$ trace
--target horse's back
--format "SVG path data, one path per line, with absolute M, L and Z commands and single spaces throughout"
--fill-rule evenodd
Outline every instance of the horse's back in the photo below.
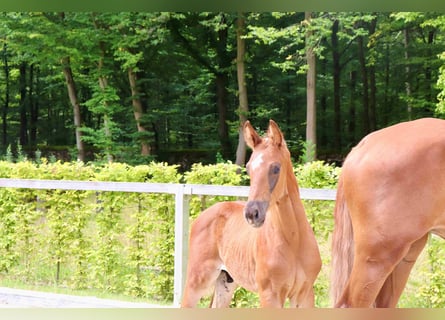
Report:
M 358 145 L 354 148 L 348 156 L 345 162 L 345 167 L 352 165 L 374 166 L 374 170 L 385 171 L 391 170 L 412 163 L 421 166 L 422 162 L 429 161 L 442 160 L 435 158 L 431 159 L 430 155 L 442 157 L 445 155 L 445 121 L 440 119 L 426 118 L 408 122 L 405 122 L 373 132 L 362 139 Z M 429 156 L 429 160 L 424 158 Z
M 360 223 L 383 224 L 391 223 L 392 227 L 399 225 L 403 227 L 405 222 L 409 221 L 413 233 L 426 231 L 436 228 L 442 229 L 445 225 L 445 199 L 445 120 L 427 118 L 398 124 L 372 133 L 365 137 L 350 153 L 344 163 L 342 173 L 345 197 L 349 207 L 356 216 L 360 216 Z
M 191 245 L 195 245 L 196 242 L 203 242 L 208 243 L 208 246 L 217 246 L 217 243 L 220 238 L 226 224 L 230 219 L 241 216 L 246 202 L 240 201 L 226 201 L 224 202 L 219 202 L 202 211 L 200 215 L 193 221 L 191 228 L 190 237 Z
M 245 205 L 245 201 L 222 201 L 224 202 L 219 202 L 202 211 L 200 215 L 196 218 L 192 225 L 192 232 L 199 232 L 203 229 L 208 229 L 210 225 L 216 225 L 221 223 L 221 221 L 225 221 L 236 215 L 241 215 L 243 211 Z

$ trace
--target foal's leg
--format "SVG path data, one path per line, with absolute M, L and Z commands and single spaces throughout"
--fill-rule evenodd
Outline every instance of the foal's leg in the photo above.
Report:
M 300 293 L 293 296 L 289 297 L 289 307 L 292 308 L 313 308 L 315 304 L 314 290 L 312 286 L 310 288 L 306 288 L 301 291 Z
M 227 308 L 230 304 L 235 290 L 237 285 L 226 271 L 222 270 L 220 274 L 216 280 L 215 285 L 215 289 L 213 297 L 211 302 L 210 307 L 215 308 Z
M 278 294 L 272 291 L 268 290 L 260 292 L 259 291 L 260 301 L 260 306 L 263 308 L 283 308 L 284 306 L 285 298 L 280 297 Z
M 181 308 L 188 308 L 195 307 L 203 296 L 207 294 L 210 290 L 214 284 L 220 272 L 217 265 L 212 261 L 197 261 L 197 263 L 193 263 L 192 261 L 189 261 L 189 266 L 187 274 L 187 278 L 184 291 L 183 297 L 181 303 Z
M 427 242 L 428 234 L 426 234 L 420 239 L 414 242 L 411 246 L 407 254 L 399 263 L 387 279 L 384 284 L 376 300 L 376 307 L 385 308 L 395 308 L 404 289 L 410 273 L 420 253 L 421 253 Z
M 220 273 L 220 268 L 222 263 L 217 254 L 216 246 L 210 241 L 205 242 L 203 239 L 207 240 L 211 239 L 207 233 L 207 229 L 202 228 L 205 231 L 198 233 L 199 232 L 194 233 L 192 228 L 192 235 L 190 239 L 190 246 L 186 281 L 183 296 L 181 303 L 181 307 L 186 308 L 195 307 L 203 296 L 209 293 Z M 202 246 L 203 243 L 207 245 Z
M 301 308 L 313 308 L 315 304 L 314 289 L 312 285 L 308 283 L 308 287 L 301 291 L 301 292 L 298 297 L 296 307 Z M 291 305 L 292 307 L 292 302 Z
M 269 258 L 269 261 L 265 261 L 257 260 L 255 280 L 257 285 L 260 304 L 261 308 L 283 308 L 286 300 L 289 295 L 289 272 L 292 272 L 285 263 L 285 261 L 278 261 L 278 259 Z M 297 304 L 298 294 L 290 298 L 290 303 L 294 306 Z M 264 256 L 263 259 L 268 260 Z
M 183 297 L 181 304 L 181 308 L 186 308 L 195 307 L 198 303 L 202 297 L 208 293 L 218 275 L 219 271 L 216 266 L 207 266 L 209 267 L 197 268 L 187 274 L 187 280 L 185 286 Z
M 258 287 L 258 291 L 260 302 L 260 306 L 263 308 L 283 308 L 288 293 L 287 288 L 288 287 L 281 283 L 274 283 L 269 279 L 265 279 L 259 282 L 257 279 Z

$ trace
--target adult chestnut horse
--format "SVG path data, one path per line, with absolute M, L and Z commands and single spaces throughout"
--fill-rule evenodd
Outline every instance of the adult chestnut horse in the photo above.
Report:
M 426 243 L 430 232 L 445 237 L 445 121 L 437 119 L 422 119 L 395 125 L 369 134 L 352 150 L 345 160 L 338 186 L 332 249 L 333 268 L 331 281 L 332 295 L 336 307 L 395 307 L 405 286 L 412 267 Z
M 248 202 L 220 202 L 203 211 L 192 225 L 190 236 L 188 269 L 182 307 L 193 307 L 215 285 L 212 307 L 228 307 L 232 298 L 233 292 L 237 285 L 259 293 L 261 307 L 283 307 L 287 297 L 291 306 L 312 307 L 314 303 L 313 284 L 321 268 L 321 260 L 317 243 L 300 199 L 298 185 L 293 172 L 290 155 L 281 131 L 275 122 L 271 120 L 265 138 L 260 137 L 248 121 L 244 124 L 243 131 L 246 142 L 253 152 L 246 168 L 251 180 Z

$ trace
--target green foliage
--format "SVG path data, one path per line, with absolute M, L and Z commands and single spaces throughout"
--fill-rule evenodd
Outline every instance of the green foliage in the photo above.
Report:
M 17 259 L 23 260 L 23 267 L 21 271 L 18 275 L 24 279 L 28 279 L 33 271 L 31 261 L 33 253 L 39 247 L 32 241 L 38 229 L 34 227 L 40 216 L 37 207 L 38 191 L 34 190 L 20 189 L 4 189 L 5 193 L 1 197 L 6 210 L 2 212 L 4 223 L 5 231 L 2 249 L 5 251 L 5 265 L 1 266 L 5 271 L 12 272 L 12 267 L 17 265 Z M 6 177 L 26 179 L 38 176 L 38 170 L 31 162 L 25 161 L 14 164 L 2 162 L 2 172 Z M 10 170 L 6 173 L 4 169 Z
M 438 101 L 436 109 L 436 113 L 441 115 L 445 115 L 445 52 L 440 55 L 443 64 L 440 68 L 440 73 L 437 81 L 437 85 L 440 90 L 437 97 Z
M 229 185 L 236 186 L 248 184 L 249 178 L 244 169 L 228 161 L 229 162 L 221 162 L 214 165 L 203 165 L 200 163 L 194 164 L 190 170 L 184 174 L 184 181 L 189 184 L 199 184 L 222 185 Z M 201 211 L 217 202 L 224 201 L 235 200 L 235 197 L 219 196 L 193 196 L 190 202 L 190 217 L 193 219 L 197 217 Z
M 313 161 L 305 164 L 294 166 L 294 172 L 297 178 L 300 187 L 305 188 L 332 189 L 336 188 L 341 169 L 332 165 L 327 164 L 322 161 Z
M 150 266 L 152 278 L 150 285 L 146 290 L 149 295 L 160 300 L 171 300 L 173 296 L 174 255 L 174 234 L 175 200 L 173 195 L 159 194 L 150 194 L 146 195 L 148 202 L 146 206 L 147 210 L 145 215 L 147 231 L 151 233 L 157 233 L 157 237 L 152 240 L 147 252 L 148 259 L 144 261 L 146 267 Z M 177 173 L 178 166 L 170 166 L 165 163 L 152 163 L 149 168 L 146 182 L 159 183 L 179 183 L 181 176 Z
M 19 162 L 27 160 L 27 158 L 23 151 L 23 148 L 19 141 L 15 141 L 15 143 L 13 144 L 9 144 L 4 155 L 3 160 L 10 162 Z
M 238 166 L 229 161 L 225 162 L 218 163 L 214 165 L 204 165 L 200 163 L 193 165 L 190 171 L 185 173 L 184 176 L 185 182 L 191 184 L 203 184 L 226 185 L 245 185 L 248 179 L 245 173 L 245 169 Z
M 72 147 L 76 145 L 72 111 L 62 70 L 62 59 L 69 58 L 81 111 L 84 142 L 94 150 L 87 153 L 88 160 L 114 157 L 115 161 L 128 162 L 137 158 L 138 164 L 145 160 L 138 158 L 141 141 L 150 143 L 153 157 L 159 156 L 170 150 L 219 148 L 226 160 L 232 158 L 239 124 L 237 104 L 233 102 L 237 97 L 236 69 L 233 60 L 236 55 L 236 15 L 222 12 L 98 12 L 3 12 L 0 16 L 0 88 L 2 105 L 5 111 L 3 122 L 6 133 L 1 147 L 3 152 L 21 136 L 24 153 L 35 150 L 37 145 Z M 367 133 L 367 124 L 372 124 L 371 129 L 383 127 L 403 120 L 443 113 L 443 61 L 438 57 L 443 53 L 445 22 L 442 14 L 431 12 L 314 12 L 310 24 L 305 21 L 305 12 L 248 12 L 246 16 L 246 46 L 245 67 L 247 91 L 249 95 L 249 117 L 260 128 L 271 118 L 281 124 L 288 136 L 303 137 L 305 130 L 305 81 L 307 48 L 313 48 L 318 58 L 317 66 L 318 130 L 318 155 L 337 156 Z M 369 114 L 375 115 L 375 121 L 364 117 L 365 78 L 369 86 Z M 129 69 L 136 74 L 139 93 L 133 97 L 128 79 Z M 132 106 L 132 98 L 140 100 L 144 115 L 136 121 Z M 217 81 L 225 80 L 226 95 L 217 100 L 216 76 L 224 76 Z M 364 61 L 358 55 L 358 40 L 363 41 Z M 228 126 L 226 134 L 217 129 L 218 119 Z M 223 136 L 232 146 L 232 150 L 222 150 Z M 137 123 L 144 125 L 146 132 L 138 133 Z M 339 97 L 339 103 L 332 107 L 331 97 Z M 336 34 L 337 43 L 333 43 L 334 25 L 338 27 Z M 408 33 L 409 43 L 404 43 L 404 30 Z M 226 102 L 217 109 L 214 101 Z M 414 110 L 407 116 L 407 105 Z M 334 87 L 334 79 L 339 80 L 339 87 Z M 16 151 L 10 149 L 6 156 L 11 156 Z M 412 86 L 409 94 L 406 89 L 407 84 Z M 334 138 L 339 136 L 343 137 L 338 143 Z M 107 81 L 98 85 L 100 79 Z
M 299 162 L 304 164 L 309 162 L 314 161 L 315 157 L 316 149 L 316 145 L 311 141 L 303 141 L 299 144 L 301 144 L 302 150 L 302 154 L 300 155 Z
M 445 250 L 443 244 L 443 239 L 440 239 L 435 236 L 431 236 L 429 240 L 429 245 L 427 246 L 428 268 L 425 270 L 421 270 L 425 273 L 424 277 L 429 280 L 419 284 L 419 287 L 415 294 L 415 298 L 417 299 L 418 307 L 433 308 L 445 308 L 445 287 L 444 281 L 445 275 Z
M 5 272 L 9 272 L 11 268 L 15 265 L 19 256 L 18 252 L 14 248 L 17 242 L 18 235 L 16 233 L 18 221 L 16 213 L 17 209 L 16 208 L 19 200 L 18 190 L 2 188 L 0 195 L 0 254 L 2 258 L 0 262 L 0 271 Z M 11 163 L 2 161 L 0 164 L 0 177 L 10 177 L 12 172 L 13 166 Z
M 82 127 L 83 136 L 82 139 L 92 145 L 106 155 L 112 156 L 116 154 L 119 147 L 115 140 L 117 140 L 123 135 L 116 120 L 116 115 L 123 111 L 124 108 L 120 105 L 120 99 L 115 89 L 109 86 L 103 89 L 97 85 L 93 87 L 93 95 L 91 99 L 85 102 L 85 104 L 91 113 L 100 117 L 103 117 L 104 121 L 103 126 L 97 129 L 88 127 Z
M 59 283 L 61 276 L 61 267 L 67 267 L 68 261 L 72 261 L 74 270 L 71 279 L 66 280 L 76 288 L 84 288 L 87 286 L 88 256 L 87 249 L 90 245 L 84 235 L 85 230 L 90 216 L 90 206 L 87 200 L 92 196 L 91 192 L 71 190 L 46 190 L 41 192 L 39 202 L 42 203 L 41 213 L 45 218 L 46 222 L 45 224 L 48 234 L 44 241 L 41 245 L 49 250 L 43 255 L 43 259 L 54 272 L 55 283 Z M 84 166 L 81 162 L 73 163 L 47 163 L 45 159 L 39 167 L 41 174 L 40 179 L 54 179 L 85 180 L 92 178 L 92 171 L 90 167 Z
M 258 294 L 248 291 L 241 287 L 239 287 L 235 289 L 235 290 L 232 301 L 230 305 L 231 308 L 255 308 L 260 307 Z
M 120 192 L 101 192 L 97 194 L 96 200 L 97 204 L 95 220 L 97 227 L 97 238 L 102 240 L 94 244 L 96 245 L 92 253 L 92 258 L 96 263 L 91 270 L 94 279 L 96 280 L 95 287 L 101 288 L 111 292 L 117 292 L 123 284 L 120 280 L 121 276 L 120 271 L 123 267 L 123 261 L 119 258 L 123 248 L 122 244 L 119 240 L 119 236 L 124 230 L 124 223 L 122 213 L 124 206 L 127 202 L 133 200 L 127 194 Z M 96 173 L 95 178 L 100 181 L 127 181 L 131 172 L 129 165 L 118 163 L 111 163 L 102 167 L 100 171 Z

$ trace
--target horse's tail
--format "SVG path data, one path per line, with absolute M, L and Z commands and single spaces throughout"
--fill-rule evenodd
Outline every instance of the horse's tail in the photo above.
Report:
M 334 228 L 332 242 L 332 258 L 331 281 L 331 295 L 332 303 L 335 305 L 341 297 L 341 296 L 351 273 L 354 255 L 353 230 L 350 215 L 344 196 L 344 190 L 342 178 L 340 177 L 337 190 L 336 201 L 334 213 Z

